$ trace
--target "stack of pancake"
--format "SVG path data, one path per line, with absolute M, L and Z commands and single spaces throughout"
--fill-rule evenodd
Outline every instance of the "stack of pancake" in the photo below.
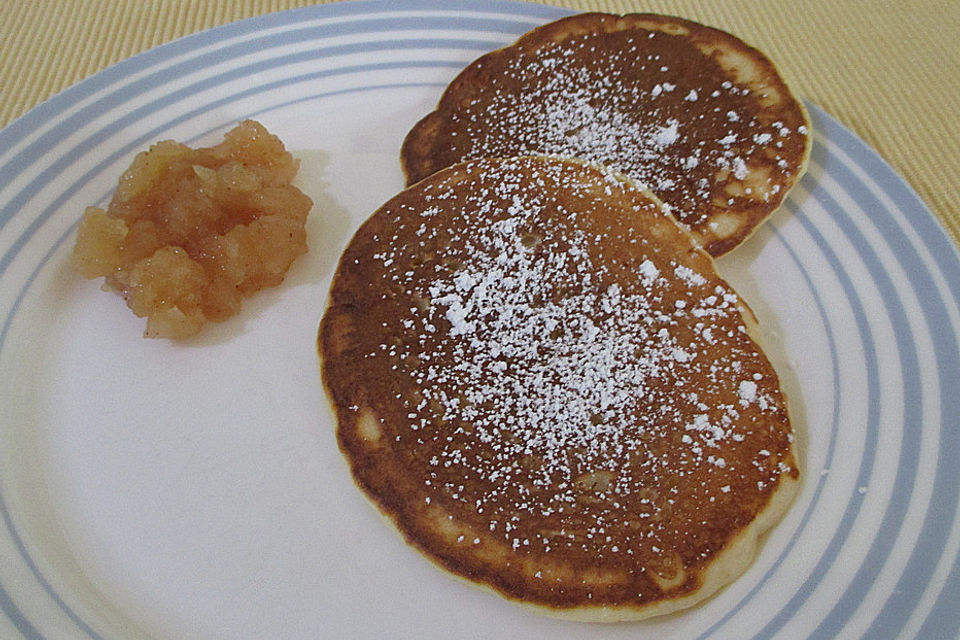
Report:
M 680 19 L 649 15 L 582 14 L 546 25 L 469 65 L 447 88 L 437 108 L 411 129 L 400 153 L 409 186 L 374 213 L 358 230 L 341 259 L 319 335 L 324 382 L 338 417 L 338 440 L 358 483 L 410 542 L 453 573 L 549 614 L 596 621 L 640 619 L 685 608 L 707 597 L 742 573 L 756 555 L 758 538 L 784 514 L 799 481 L 793 432 L 777 375 L 755 339 L 755 319 L 744 301 L 716 272 L 712 258 L 733 250 L 774 210 L 803 173 L 809 153 L 808 117 L 765 56 L 728 34 Z

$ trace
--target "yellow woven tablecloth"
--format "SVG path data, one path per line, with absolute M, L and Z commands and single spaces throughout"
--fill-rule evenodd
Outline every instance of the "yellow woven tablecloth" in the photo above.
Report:
M 727 30 L 767 53 L 777 64 L 796 93 L 825 109 L 877 150 L 913 186 L 960 245 L 960 0 L 711 0 L 539 0 L 545 3 L 577 9 L 616 12 L 649 11 L 679 15 Z M 52 95 L 111 64 L 172 39 L 227 22 L 318 2 L 297 0 L 0 0 L 0 127 Z

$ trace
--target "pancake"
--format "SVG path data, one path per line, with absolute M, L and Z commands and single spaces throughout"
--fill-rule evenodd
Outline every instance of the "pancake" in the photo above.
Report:
M 781 517 L 798 482 L 791 426 L 776 372 L 750 334 L 753 318 L 746 304 L 715 272 L 712 260 L 647 191 L 608 169 L 570 160 L 524 157 L 467 162 L 443 170 L 394 196 L 359 228 L 341 258 L 318 336 L 324 383 L 337 417 L 337 437 L 357 483 L 410 543 L 448 571 L 543 613 L 595 622 L 637 619 L 685 608 L 703 599 L 743 572 L 757 552 L 757 538 Z
M 579 157 L 611 166 L 652 190 L 712 256 L 722 255 L 741 243 L 779 204 L 806 169 L 810 149 L 809 120 L 803 105 L 794 98 L 769 58 L 727 33 L 679 18 L 647 14 L 612 15 L 595 13 L 575 15 L 533 30 L 508 47 L 480 57 L 460 73 L 446 89 L 437 107 L 408 133 L 400 154 L 408 186 L 444 167 L 469 159 L 537 154 Z

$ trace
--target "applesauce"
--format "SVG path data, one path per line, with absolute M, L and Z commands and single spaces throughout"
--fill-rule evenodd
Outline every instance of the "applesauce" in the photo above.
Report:
M 307 251 L 305 223 L 312 206 L 311 199 L 291 184 L 299 165 L 280 140 L 255 121 L 246 120 L 226 134 L 220 145 L 195 149 L 171 140 L 163 141 L 138 154 L 122 177 L 106 210 L 89 206 L 79 225 L 72 261 L 77 270 L 87 278 L 105 277 L 104 288 L 119 293 L 137 316 L 147 318 L 145 337 L 178 339 L 196 335 L 207 321 L 222 321 L 238 312 L 245 297 L 282 282 L 291 264 Z

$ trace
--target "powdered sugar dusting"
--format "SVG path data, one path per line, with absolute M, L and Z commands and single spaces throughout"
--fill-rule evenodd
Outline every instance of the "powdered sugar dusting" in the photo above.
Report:
M 594 270 L 587 255 L 575 248 L 589 242 L 581 233 L 573 233 L 570 251 L 535 260 L 516 232 L 519 217 L 493 224 L 484 246 L 458 275 L 477 283 L 470 290 L 462 291 L 450 280 L 435 282 L 433 289 L 437 294 L 422 321 L 432 323 L 456 310 L 457 324 L 451 325 L 450 337 L 465 334 L 459 327 L 483 322 L 483 332 L 472 332 L 470 339 L 450 345 L 458 363 L 452 370 L 427 365 L 420 373 L 426 381 L 442 382 L 455 375 L 458 385 L 469 389 L 465 404 L 440 396 L 450 420 L 470 420 L 480 441 L 498 442 L 499 417 L 517 413 L 525 418 L 515 443 L 497 442 L 506 458 L 522 457 L 530 449 L 542 450 L 546 482 L 558 472 L 569 482 L 574 478 L 567 452 L 578 449 L 581 462 L 603 457 L 605 466 L 618 463 L 605 452 L 620 428 L 614 419 L 632 410 L 643 398 L 648 379 L 659 377 L 661 368 L 681 349 L 670 336 L 652 343 L 643 319 L 653 311 L 643 295 L 622 295 L 618 285 L 562 298 L 530 301 L 550 281 L 565 282 Z M 477 415 L 474 408 L 480 401 L 491 405 L 484 416 Z
M 522 44 L 476 62 L 478 79 L 467 94 L 456 93 L 444 114 L 448 119 L 432 153 L 445 157 L 445 165 L 465 159 L 536 154 L 579 157 L 610 166 L 657 193 L 685 225 L 710 235 L 717 231 L 707 223 L 717 211 L 772 210 L 793 183 L 808 143 L 803 110 L 782 91 L 783 104 L 761 105 L 763 91 L 739 82 L 685 38 L 637 27 L 618 32 L 572 36 L 560 42 L 542 42 L 528 51 Z M 742 76 L 751 77 L 750 67 Z
M 456 204 L 456 229 L 435 228 L 430 221 L 439 210 L 427 205 L 413 225 L 396 217 L 397 234 L 375 253 L 386 277 L 411 298 L 389 339 L 367 355 L 375 361 L 385 357 L 392 375 L 405 376 L 418 395 L 403 400 L 407 426 L 395 438 L 414 443 L 423 461 L 431 497 L 459 503 L 516 548 L 533 545 L 544 550 L 573 545 L 609 553 L 629 553 L 670 538 L 662 514 L 705 501 L 722 501 L 724 492 L 708 490 L 713 481 L 672 493 L 661 482 L 710 469 L 735 486 L 743 470 L 730 462 L 743 457 L 734 451 L 758 435 L 751 426 L 758 414 L 783 411 L 773 395 L 748 394 L 766 379 L 755 377 L 757 355 L 739 328 L 738 298 L 723 282 L 657 250 L 633 249 L 629 259 L 604 257 L 608 243 L 634 247 L 638 229 L 592 227 L 593 204 L 633 188 L 607 174 L 588 179 L 564 163 L 543 162 L 532 175 L 524 161 L 500 162 L 475 195 Z M 434 255 L 442 238 L 443 262 L 410 270 L 407 241 Z M 574 195 L 577 208 L 567 209 L 545 197 L 558 183 Z M 454 192 L 441 184 L 424 195 L 424 201 L 450 208 Z M 518 510 L 536 515 L 537 527 L 513 519 Z M 587 524 L 568 519 L 585 508 L 593 514 Z M 772 482 L 779 470 L 763 471 L 762 482 Z M 753 448 L 774 448 L 766 434 Z

